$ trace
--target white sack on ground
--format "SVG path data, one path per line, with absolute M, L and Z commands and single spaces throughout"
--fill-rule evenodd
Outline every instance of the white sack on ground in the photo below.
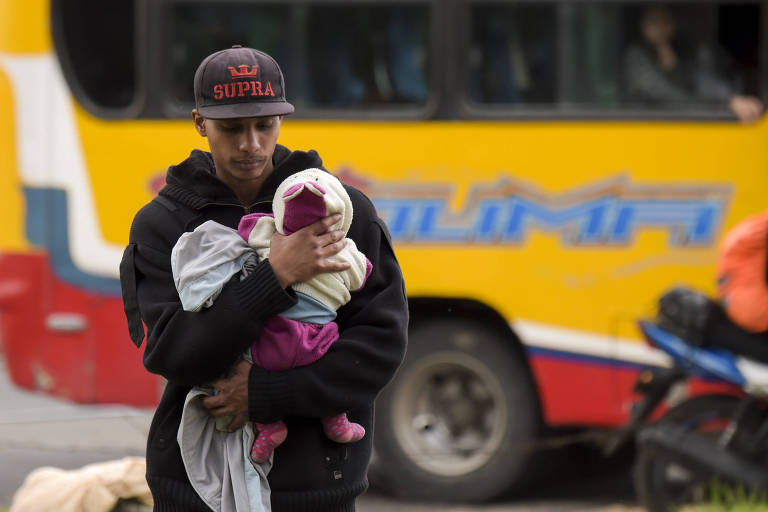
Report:
M 9 512 L 109 512 L 115 507 L 119 499 L 135 498 L 148 505 L 152 505 L 152 498 L 145 478 L 146 464 L 144 457 L 126 457 L 119 460 L 90 464 L 75 470 L 66 470 L 50 467 L 41 467 L 31 472 L 16 492 Z

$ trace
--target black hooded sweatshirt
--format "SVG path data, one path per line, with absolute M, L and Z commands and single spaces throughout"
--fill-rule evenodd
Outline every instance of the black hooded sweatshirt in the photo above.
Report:
M 244 213 L 271 212 L 271 199 L 281 180 L 296 172 L 323 164 L 316 152 L 291 151 L 278 144 L 273 157 L 274 169 L 253 206 L 243 207 L 231 189 L 216 177 L 210 153 L 194 150 L 185 161 L 168 169 L 165 187 L 134 218 L 120 270 L 124 304 L 132 340 L 139 346 L 144 336 L 143 322 L 147 329 L 147 343 L 142 362 L 149 371 L 163 376 L 168 381 L 150 428 L 147 447 L 147 477 L 158 511 L 202 511 L 207 509 L 188 482 L 176 438 L 185 396 L 192 386 L 204 384 L 223 376 L 257 337 L 265 320 L 296 304 L 295 294 L 281 287 L 267 259 L 259 262 L 256 270 L 243 281 L 231 280 L 210 308 L 197 312 L 184 312 L 172 278 L 170 253 L 180 235 L 210 219 L 235 229 Z M 355 498 L 367 488 L 366 472 L 371 453 L 373 430 L 373 403 L 377 394 L 392 377 L 404 355 L 408 317 L 404 284 L 387 229 L 368 198 L 357 189 L 344 185 L 353 202 L 353 221 L 348 235 L 374 266 L 363 290 L 353 293 L 350 301 L 336 312 L 340 336 L 322 358 L 311 365 L 272 373 L 254 365 L 249 374 L 249 420 L 267 424 L 283 418 L 288 428 L 287 440 L 275 450 L 274 465 L 268 476 L 272 492 L 273 511 L 353 511 Z M 358 443 L 340 444 L 326 439 L 318 419 L 343 412 L 366 428 L 366 435 Z

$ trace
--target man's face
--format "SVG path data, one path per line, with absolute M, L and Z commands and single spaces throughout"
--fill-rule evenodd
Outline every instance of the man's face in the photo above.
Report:
M 256 180 L 263 181 L 272 171 L 272 159 L 281 126 L 282 116 L 255 117 L 216 120 L 204 118 L 194 111 L 193 118 L 198 132 L 207 138 L 216 169 L 216 175 L 236 191 L 239 186 L 245 186 Z

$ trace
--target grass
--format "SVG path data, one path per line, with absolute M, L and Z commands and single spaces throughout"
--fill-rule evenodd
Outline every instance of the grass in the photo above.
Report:
M 709 488 L 709 500 L 700 504 L 683 507 L 679 512 L 751 512 L 764 511 L 768 512 L 768 495 L 765 491 L 755 490 L 748 491 L 742 486 L 735 487 L 716 482 L 713 483 Z

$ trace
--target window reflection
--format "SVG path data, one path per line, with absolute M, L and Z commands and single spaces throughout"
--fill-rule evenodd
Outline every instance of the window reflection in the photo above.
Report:
M 470 64 L 469 97 L 475 103 L 552 103 L 555 99 L 555 72 L 557 61 L 556 45 L 558 37 L 556 30 L 555 5 L 476 4 L 471 9 L 472 22 L 469 60 Z
M 261 49 L 275 57 L 285 74 L 287 98 L 297 106 L 315 109 L 357 109 L 418 106 L 426 104 L 428 89 L 428 73 L 429 9 L 427 5 L 413 4 L 358 5 L 354 4 L 262 4 L 218 3 L 214 6 L 201 2 L 175 4 L 171 13 L 174 21 L 173 42 L 174 72 L 172 98 L 179 107 L 192 105 L 193 92 L 191 84 L 195 69 L 203 58 L 214 51 L 237 44 Z
M 427 33 L 427 8 L 416 6 L 369 7 L 341 5 L 337 6 L 310 6 L 309 17 L 313 22 L 309 28 L 307 92 L 306 96 L 309 104 L 315 107 L 343 107 L 388 104 L 423 104 L 427 98 L 426 61 Z
M 196 68 L 207 55 L 221 49 L 237 44 L 260 49 L 273 56 L 280 64 L 286 79 L 286 89 L 291 85 L 292 64 L 288 51 L 292 33 L 290 8 L 278 5 L 218 4 L 213 5 L 209 2 L 198 3 L 180 3 L 173 6 L 171 18 L 173 22 L 173 40 L 172 44 L 173 72 L 171 77 L 172 89 L 172 99 L 178 106 L 189 110 L 194 102 L 193 87 L 193 79 Z
M 100 109 L 119 109 L 129 107 L 134 100 L 136 93 L 134 1 L 126 1 L 110 4 L 96 0 L 82 0 L 78 2 L 68 2 L 62 1 L 57 4 L 62 37 L 61 45 L 58 49 L 67 63 L 71 66 L 71 73 L 79 88 L 78 93 L 83 94 L 89 103 Z

